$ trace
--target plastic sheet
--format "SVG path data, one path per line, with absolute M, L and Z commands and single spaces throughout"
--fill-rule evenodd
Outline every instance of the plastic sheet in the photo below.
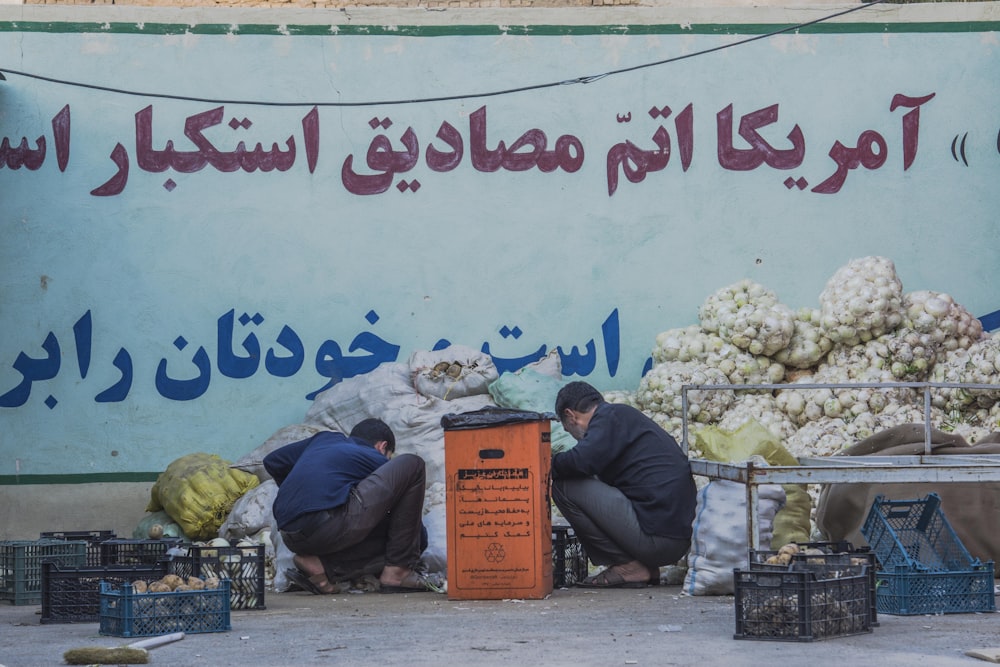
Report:
M 441 419 L 441 426 L 446 430 L 463 430 L 539 421 L 551 421 L 556 419 L 556 415 L 551 412 L 537 412 L 487 406 L 479 410 L 461 413 L 447 413 Z

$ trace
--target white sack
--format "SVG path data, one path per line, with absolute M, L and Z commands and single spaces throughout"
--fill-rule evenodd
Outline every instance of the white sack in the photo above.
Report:
M 263 482 L 272 479 L 263 466 L 263 459 L 273 451 L 291 443 L 307 439 L 323 429 L 316 425 L 304 424 L 293 424 L 280 429 L 261 445 L 236 461 L 230 467 L 248 472 L 257 476 L 259 480 Z
M 557 348 L 551 350 L 546 356 L 534 362 L 515 372 L 519 373 L 524 370 L 529 370 L 558 379 L 563 379 L 562 374 L 562 366 L 561 357 Z
M 296 567 L 293 560 L 295 554 L 286 546 L 285 546 L 276 522 L 272 516 L 271 526 L 270 539 L 274 552 L 274 570 L 273 589 L 278 592 L 288 591 L 292 583 L 285 575 L 285 571 Z
M 423 457 L 427 467 L 427 486 L 444 481 L 444 431 L 440 420 L 446 414 L 474 411 L 494 404 L 489 393 L 448 400 L 425 396 L 417 392 L 410 383 L 406 365 L 392 363 L 381 365 L 373 372 L 346 380 L 319 394 L 307 414 L 306 423 L 347 433 L 361 420 L 371 417 L 379 418 L 386 422 L 396 436 L 396 453 L 413 453 Z
M 430 399 L 419 401 L 400 401 L 388 409 L 383 418 L 391 427 L 397 438 L 397 452 L 407 452 L 416 454 L 422 457 L 426 464 L 426 483 L 428 487 L 435 483 L 445 483 L 444 429 L 441 425 L 441 418 L 450 413 L 461 413 L 475 411 L 494 404 L 491 397 L 487 394 L 464 397 L 447 401 L 439 399 Z
M 266 528 L 270 528 L 272 521 L 272 506 L 277 493 L 277 486 L 273 479 L 269 479 L 254 488 L 249 490 L 235 502 L 227 518 L 220 527 L 218 535 L 232 542 L 258 533 Z
M 734 593 L 733 569 L 747 567 L 748 558 L 746 485 L 728 480 L 712 480 L 699 490 L 691 547 L 688 554 L 688 569 L 681 592 L 690 595 L 725 595 Z M 758 537 L 761 550 L 769 550 L 774 517 L 785 501 L 785 491 L 780 485 L 770 484 L 758 486 Z
M 348 434 L 355 425 L 366 418 L 377 417 L 384 420 L 388 406 L 400 400 L 413 400 L 419 396 L 410 383 L 408 363 L 385 362 L 369 373 L 344 380 L 317 395 L 307 412 L 304 423 L 319 428 Z M 396 433 L 398 443 L 400 436 Z
M 411 355 L 408 363 L 410 370 L 413 386 L 417 392 L 423 395 L 448 400 L 487 393 L 489 384 L 498 378 L 499 374 L 489 354 L 461 345 L 452 345 L 444 349 L 435 351 L 416 351 Z
M 428 545 L 421 557 L 428 573 L 439 574 L 445 578 L 447 574 L 447 522 L 445 485 L 441 483 L 436 483 L 428 489 L 425 499 L 423 522 L 428 534 Z

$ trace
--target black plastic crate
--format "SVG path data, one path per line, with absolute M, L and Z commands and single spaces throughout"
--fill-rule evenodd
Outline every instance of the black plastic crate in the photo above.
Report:
M 788 570 L 781 571 L 766 569 L 734 570 L 736 624 L 735 639 L 747 639 L 803 642 L 872 632 L 870 584 L 867 565 L 830 566 L 793 562 Z
M 100 605 L 99 634 L 120 637 L 137 637 L 163 635 L 177 632 L 192 633 L 222 632 L 231 630 L 231 618 L 229 600 L 229 580 L 221 580 L 217 589 L 166 592 L 158 593 L 136 593 L 131 585 L 123 584 L 116 587 L 106 582 L 100 583 Z
M 45 561 L 42 565 L 41 624 L 54 623 L 98 622 L 100 615 L 100 582 L 104 581 L 117 587 L 123 584 L 129 584 L 138 579 L 148 581 L 162 578 L 168 571 L 167 561 L 162 561 L 154 565 L 62 567 L 56 563 Z
M 795 543 L 801 551 L 791 556 L 791 562 L 795 562 L 827 566 L 864 565 L 868 567 L 870 605 L 870 620 L 873 627 L 878 627 L 877 581 L 876 577 L 878 562 L 874 553 L 868 547 L 856 548 L 847 540 L 831 542 L 817 542 Z M 790 568 L 791 564 L 775 564 L 766 562 L 770 557 L 778 555 L 778 551 L 749 550 L 749 569 L 767 569 L 780 571 Z
M 571 527 L 553 525 L 552 530 L 553 588 L 562 588 L 572 586 L 588 576 L 588 559 L 582 544 Z
M 231 608 L 240 610 L 265 608 L 265 545 L 260 544 L 243 546 L 212 546 L 184 545 L 188 555 L 174 556 L 171 561 L 171 571 L 183 577 L 196 576 L 203 579 L 214 578 L 230 580 Z
M 168 550 L 184 545 L 180 538 L 162 538 L 160 539 L 113 539 L 104 541 L 98 544 L 100 552 L 100 565 L 120 565 L 124 566 L 143 565 L 151 565 L 168 557 Z
M 0 542 L 0 600 L 9 600 L 15 605 L 38 604 L 41 599 L 42 577 L 42 561 L 51 561 L 69 567 L 85 565 L 87 543 L 83 541 L 75 541 L 43 539 L 35 541 L 24 540 Z
M 86 554 L 86 565 L 101 565 L 101 552 L 99 546 L 101 542 L 111 539 L 117 539 L 116 533 L 111 530 L 92 530 L 90 531 L 48 531 L 40 533 L 40 539 L 53 539 L 75 541 L 84 541 L 87 543 Z

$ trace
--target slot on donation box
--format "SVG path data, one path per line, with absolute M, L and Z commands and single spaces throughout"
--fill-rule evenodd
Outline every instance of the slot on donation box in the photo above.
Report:
M 553 414 L 494 408 L 486 408 L 477 411 L 445 416 L 442 420 L 445 436 L 448 599 L 498 599 L 515 598 L 542 599 L 553 591 L 550 486 L 550 424 Z

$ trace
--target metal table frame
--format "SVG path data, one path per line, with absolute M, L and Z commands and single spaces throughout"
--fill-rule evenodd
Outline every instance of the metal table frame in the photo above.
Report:
M 917 388 L 923 391 L 925 445 L 924 454 L 915 456 L 800 457 L 798 466 L 770 466 L 755 464 L 751 461 L 727 463 L 700 459 L 690 459 L 692 473 L 704 477 L 740 482 L 746 486 L 748 543 L 752 549 L 759 550 L 758 517 L 758 485 L 765 484 L 889 483 L 929 482 L 934 483 L 973 482 L 1000 482 L 1000 455 L 950 455 L 938 456 L 931 454 L 930 390 L 936 388 L 982 389 L 1000 391 L 1000 384 L 924 383 L 874 383 L 719 385 L 683 385 L 682 390 L 683 424 L 681 447 L 688 453 L 688 390 L 761 390 L 867 388 L 881 389 L 899 387 Z

